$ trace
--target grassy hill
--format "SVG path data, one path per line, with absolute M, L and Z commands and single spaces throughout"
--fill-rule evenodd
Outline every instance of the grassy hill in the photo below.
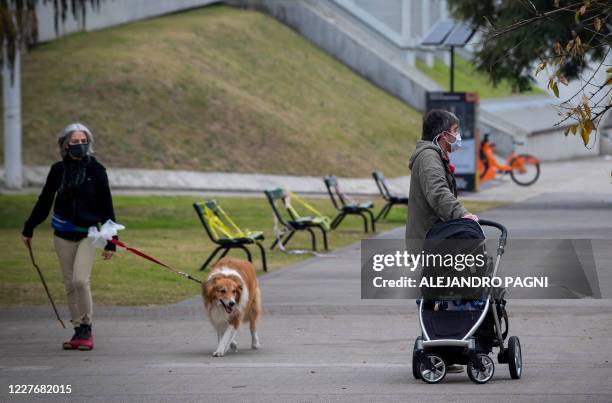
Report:
M 485 74 L 474 71 L 474 67 L 472 63 L 458 55 L 455 55 L 455 91 L 474 91 L 478 92 L 481 98 L 508 97 L 516 94 L 512 92 L 511 85 L 504 81 L 494 88 Z M 433 67 L 429 67 L 421 60 L 417 58 L 417 68 L 434 80 L 440 84 L 443 88 L 448 89 L 450 84 L 450 67 L 438 60 L 436 60 Z M 521 95 L 541 95 L 545 92 L 535 86 L 531 90 Z
M 368 175 L 374 167 L 391 175 L 407 174 L 407 157 L 420 131 L 420 115 L 403 103 L 372 85 L 280 23 L 260 13 L 220 5 L 90 33 L 80 33 L 36 47 L 23 61 L 23 114 L 24 158 L 26 164 L 47 164 L 57 159 L 55 134 L 68 123 L 81 120 L 95 132 L 98 158 L 109 167 L 127 167 L 321 175 L 328 173 L 353 176 Z

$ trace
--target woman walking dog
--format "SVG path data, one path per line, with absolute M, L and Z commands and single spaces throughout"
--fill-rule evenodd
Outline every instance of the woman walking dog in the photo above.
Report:
M 108 219 L 115 220 L 111 194 L 105 168 L 93 156 L 93 135 L 87 127 L 79 123 L 75 123 L 66 127 L 58 136 L 59 149 L 62 160 L 52 165 L 42 191 L 25 225 L 22 233 L 24 242 L 30 246 L 35 227 L 46 219 L 53 204 L 54 206 L 52 224 L 54 231 L 54 244 L 62 272 L 74 333 L 71 339 L 63 343 L 63 349 L 93 350 L 92 315 L 92 298 L 90 288 L 90 278 L 94 260 L 95 248 L 87 236 L 87 228 L 106 222 Z M 115 250 L 115 245 L 108 242 L 102 254 L 105 260 L 111 259 Z

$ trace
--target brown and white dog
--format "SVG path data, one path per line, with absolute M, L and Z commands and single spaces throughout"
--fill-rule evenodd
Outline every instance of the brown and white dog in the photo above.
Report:
M 258 349 L 260 345 L 256 329 L 257 321 L 261 312 L 260 293 L 255 268 L 250 262 L 231 258 L 222 258 L 215 265 L 203 286 L 203 294 L 205 310 L 211 322 L 216 329 L 218 338 L 218 345 L 212 356 L 219 357 L 223 356 L 228 350 L 237 351 L 237 344 L 234 340 L 241 322 L 249 321 L 252 341 L 250 346 L 254 349 Z

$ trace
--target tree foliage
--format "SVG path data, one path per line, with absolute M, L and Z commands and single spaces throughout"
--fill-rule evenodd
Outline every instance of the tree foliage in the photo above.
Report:
M 585 145 L 589 143 L 590 134 L 596 129 L 601 117 L 612 107 L 609 94 L 612 89 L 612 69 L 605 65 L 612 40 L 612 1 L 606 0 L 448 0 L 453 16 L 466 21 L 481 31 L 481 40 L 475 54 L 476 68 L 488 75 L 494 85 L 504 80 L 510 82 L 514 90 L 520 92 L 530 89 L 533 82 L 532 74 L 548 69 L 553 70 L 547 82 L 549 90 L 559 99 L 559 85 L 567 85 L 571 79 L 581 78 L 585 84 L 578 92 L 560 103 L 560 123 L 570 119 L 573 123 L 567 127 L 565 134 L 580 134 Z M 602 83 L 592 83 L 593 79 L 601 69 L 606 69 L 607 75 Z M 592 72 L 589 67 L 595 67 Z
M 17 49 L 23 47 L 29 49 L 37 43 L 38 39 L 38 21 L 35 9 L 40 0 L 0 0 L 0 44 L 6 46 L 9 65 L 12 70 L 14 60 Z M 82 26 L 84 29 L 87 8 L 88 4 L 92 9 L 99 9 L 100 0 L 42 0 L 43 4 L 52 3 L 54 10 L 54 26 L 57 33 L 59 30 L 59 25 L 65 21 L 69 12 L 75 17 L 73 18 L 80 20 Z M 0 52 L 0 62 L 4 56 L 4 52 Z

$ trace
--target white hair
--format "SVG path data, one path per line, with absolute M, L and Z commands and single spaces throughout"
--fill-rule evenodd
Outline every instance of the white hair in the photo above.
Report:
M 63 129 L 58 135 L 57 139 L 60 151 L 60 154 L 63 159 L 67 155 L 67 151 L 66 146 L 69 142 L 72 134 L 77 131 L 81 131 L 85 134 L 89 144 L 87 155 L 90 155 L 94 153 L 93 146 L 94 140 L 93 135 L 89 129 L 83 124 L 78 122 L 70 124 Z

